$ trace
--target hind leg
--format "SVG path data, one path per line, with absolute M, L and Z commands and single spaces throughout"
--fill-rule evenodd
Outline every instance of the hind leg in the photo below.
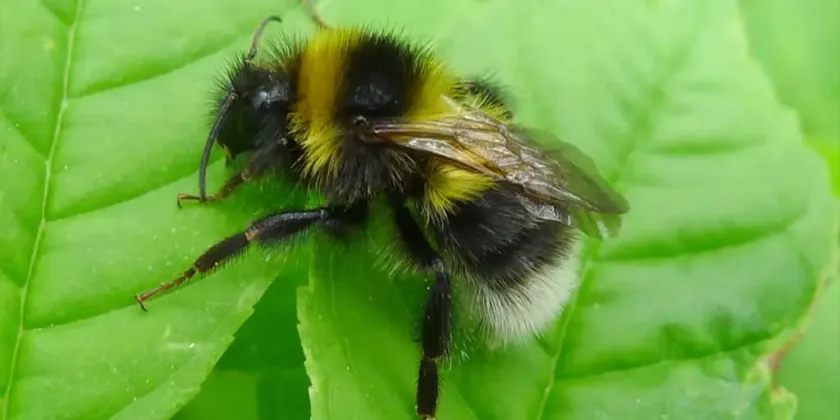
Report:
M 416 413 L 425 419 L 434 419 L 439 401 L 439 364 L 449 353 L 451 338 L 451 321 L 452 291 L 450 277 L 441 258 L 424 237 L 421 230 L 402 200 L 393 197 L 390 202 L 399 235 L 410 255 L 421 267 L 434 273 L 435 280 L 429 291 L 422 319 L 421 341 L 422 355 L 419 368 L 416 393 Z

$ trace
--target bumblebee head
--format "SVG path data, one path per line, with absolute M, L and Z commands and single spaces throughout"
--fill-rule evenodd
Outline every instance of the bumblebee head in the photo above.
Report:
M 290 105 L 290 88 L 288 77 L 245 61 L 232 71 L 226 79 L 218 99 L 214 114 L 214 121 L 204 149 L 199 174 L 200 194 L 204 194 L 206 168 L 213 146 L 217 143 L 226 152 L 228 162 L 241 153 L 252 150 L 269 141 L 276 141 L 285 129 L 285 117 Z
M 274 132 L 268 132 L 269 126 L 274 127 L 272 119 L 283 118 L 290 104 L 289 85 L 283 76 L 262 68 L 246 63 L 231 75 L 229 87 L 221 96 L 215 117 L 217 128 L 215 141 L 226 153 L 231 160 L 241 153 L 254 149 L 262 142 L 269 141 Z M 212 140 L 208 138 L 208 141 L 212 147 Z
M 288 76 L 280 72 L 256 65 L 252 62 L 256 55 L 259 39 L 266 25 L 272 21 L 281 22 L 278 16 L 270 16 L 263 20 L 254 35 L 250 50 L 230 71 L 220 84 L 213 115 L 214 121 L 203 151 L 199 173 L 199 189 L 201 198 L 206 197 L 205 179 L 206 169 L 213 146 L 217 143 L 226 152 L 228 161 L 234 159 L 238 154 L 255 149 L 266 142 L 279 140 L 285 130 L 285 117 L 291 102 L 290 85 Z

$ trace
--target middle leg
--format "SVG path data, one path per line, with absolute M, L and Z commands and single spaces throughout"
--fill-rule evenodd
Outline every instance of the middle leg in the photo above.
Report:
M 190 268 L 173 280 L 136 296 L 136 300 L 145 312 L 145 302 L 156 296 L 167 292 L 186 282 L 198 274 L 204 274 L 222 266 L 244 251 L 254 242 L 266 245 L 283 241 L 309 228 L 316 223 L 325 224 L 357 223 L 360 218 L 359 214 L 365 212 L 367 208 L 367 202 L 361 202 L 348 206 L 329 206 L 306 210 L 287 211 L 271 214 L 252 223 L 248 228 L 225 239 L 213 245 L 195 260 Z

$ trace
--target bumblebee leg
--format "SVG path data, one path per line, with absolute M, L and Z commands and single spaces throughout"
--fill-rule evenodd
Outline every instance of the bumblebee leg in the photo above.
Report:
M 436 412 L 439 394 L 439 381 L 438 362 L 448 354 L 451 338 L 451 290 L 450 275 L 445 269 L 444 262 L 424 237 L 420 228 L 404 204 L 396 198 L 392 198 L 391 203 L 398 232 L 412 257 L 423 267 L 435 271 L 435 282 L 430 289 L 422 320 L 421 341 L 423 353 L 419 367 L 416 398 L 416 407 L 418 415 L 425 419 L 433 419 Z
M 215 244 L 196 259 L 192 266 L 174 280 L 161 285 L 136 296 L 136 300 L 145 312 L 145 302 L 155 296 L 166 292 L 189 280 L 197 274 L 202 274 L 224 265 L 234 257 L 246 250 L 252 242 L 269 243 L 280 241 L 306 229 L 317 222 L 324 222 L 343 215 L 344 208 L 322 207 L 317 209 L 280 212 L 269 215 L 252 223 L 248 228 L 225 239 Z
M 311 16 L 316 23 L 321 29 L 325 29 L 329 27 L 321 17 L 319 13 L 316 10 L 312 0 L 301 0 L 301 2 L 308 10 Z
M 198 195 L 178 193 L 176 203 L 180 209 L 182 201 L 197 201 L 203 203 L 220 201 L 228 197 L 240 186 L 264 175 L 270 170 L 279 164 L 281 157 L 280 153 L 284 143 L 284 141 L 270 143 L 255 150 L 248 160 L 243 169 L 228 179 L 219 190 L 215 194 L 205 196 L 203 199 Z
M 206 203 L 220 201 L 226 198 L 230 195 L 240 186 L 251 179 L 247 173 L 247 169 L 237 173 L 228 179 L 218 191 L 214 194 L 208 195 L 203 199 L 197 195 L 182 193 L 178 193 L 176 199 L 176 203 L 179 208 L 182 208 L 182 201 L 197 201 L 202 203 Z
M 423 353 L 419 368 L 416 401 L 417 412 L 423 419 L 434 419 L 437 407 L 439 394 L 439 381 L 438 362 L 448 354 L 450 341 L 451 303 L 451 285 L 448 273 L 442 270 L 436 270 L 435 276 L 436 280 L 430 291 L 424 313 L 421 336 Z

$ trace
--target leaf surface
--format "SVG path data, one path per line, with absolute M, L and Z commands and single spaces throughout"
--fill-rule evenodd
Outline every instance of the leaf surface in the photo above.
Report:
M 149 304 L 150 313 L 141 312 L 132 295 L 178 276 L 210 244 L 238 230 L 258 214 L 299 199 L 284 185 L 253 186 L 229 202 L 208 207 L 188 206 L 179 211 L 175 205 L 176 192 L 195 192 L 198 161 L 207 131 L 206 110 L 214 80 L 235 52 L 245 49 L 259 20 L 271 13 L 282 13 L 296 3 L 256 0 L 244 6 L 226 2 L 145 0 L 132 2 L 90 0 L 45 2 L 11 1 L 0 7 L 0 162 L 0 394 L 0 418 L 169 418 L 194 395 L 272 280 L 287 271 L 284 259 L 253 251 L 230 268 Z M 211 167 L 210 188 L 216 188 L 226 175 L 223 163 Z M 296 342 L 294 328 L 276 332 Z M 307 23 L 301 18 L 289 17 L 290 26 Z
M 150 304 L 150 314 L 139 312 L 131 295 L 173 278 L 209 245 L 271 209 L 304 203 L 284 185 L 256 185 L 219 206 L 175 208 L 175 193 L 195 191 L 195 170 L 208 126 L 204 116 L 211 86 L 234 52 L 244 50 L 258 21 L 269 14 L 282 14 L 285 32 L 300 33 L 313 27 L 293 1 L 212 2 L 147 0 L 124 2 L 47 0 L 43 3 L 12 1 L 0 9 L 0 68 L 0 320 L 0 418 L 169 418 L 193 397 L 227 348 L 204 398 L 243 403 L 240 415 L 302 418 L 300 359 L 290 297 L 297 284 L 311 282 L 299 295 L 300 330 L 307 355 L 313 418 L 411 418 L 418 351 L 411 336 L 426 291 L 422 276 L 387 277 L 368 252 L 317 243 L 312 261 L 308 249 L 286 254 L 251 253 L 227 269 Z M 767 379 L 755 361 L 805 312 L 836 232 L 822 169 L 803 147 L 793 118 L 779 106 L 742 44 L 734 6 L 728 2 L 612 2 L 597 8 L 584 1 L 539 2 L 363 1 L 318 2 L 328 21 L 386 23 L 405 28 L 410 35 L 440 40 L 442 53 L 465 72 L 492 71 L 513 88 L 522 121 L 556 131 L 594 157 L 602 170 L 634 206 L 621 238 L 603 244 L 588 243 L 582 258 L 585 282 L 577 299 L 557 325 L 536 343 L 506 351 L 472 353 L 445 373 L 442 418 L 498 418 L 721 417 L 763 418 L 790 411 L 790 399 L 769 396 Z M 181 417 L 224 413 L 198 399 Z M 218 162 L 210 170 L 211 190 L 230 173 Z M 273 279 L 278 278 L 257 314 L 240 329 Z
M 752 53 L 761 64 L 773 81 L 781 100 L 798 112 L 808 141 L 824 158 L 831 168 L 835 195 L 840 196 L 840 0 L 807 0 L 800 2 L 789 2 L 782 0 L 741 0 L 742 14 Z
M 741 0 L 742 13 L 753 54 L 771 78 L 782 101 L 797 111 L 802 121 L 807 143 L 817 151 L 829 165 L 835 196 L 840 197 L 840 0 L 810 0 L 794 3 L 777 0 L 761 1 Z M 835 277 L 832 284 L 826 279 L 825 290 L 819 294 L 804 322 L 803 336 L 797 335 L 780 353 L 778 383 L 798 396 L 797 418 L 803 420 L 840 417 L 840 358 L 835 356 L 840 353 L 840 287 Z
M 758 1 L 754 0 L 740 0 L 741 8 L 750 45 L 750 49 L 772 78 L 783 101 L 800 112 L 805 131 L 811 136 L 827 139 L 840 139 L 840 49 L 840 0 L 809 0 L 794 3 L 781 0 Z
M 816 420 L 840 417 L 840 406 L 839 402 L 840 394 L 840 360 L 837 356 L 840 352 L 840 282 L 835 274 L 833 281 L 826 285 L 826 289 L 816 304 L 811 322 L 804 330 L 804 336 L 797 342 L 792 343 L 793 347 L 783 356 L 777 376 L 779 383 L 798 396 L 797 420 Z

